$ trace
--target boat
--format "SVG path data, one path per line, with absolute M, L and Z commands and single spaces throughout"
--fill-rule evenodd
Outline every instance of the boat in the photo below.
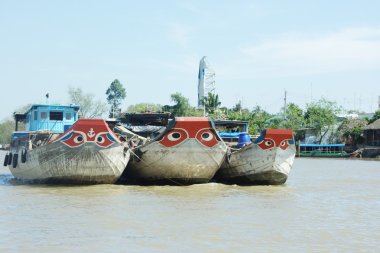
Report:
M 106 121 L 102 119 L 78 119 L 79 105 L 51 105 L 37 104 L 31 106 L 27 113 L 15 113 L 16 130 L 12 135 L 10 148 L 4 160 L 4 165 L 8 167 L 16 179 L 29 182 L 46 183 L 85 184 L 112 183 L 117 181 L 125 169 L 130 157 L 130 153 L 127 143 L 122 141 L 109 127 Z M 18 122 L 24 122 L 26 131 L 18 131 Z
M 154 115 L 148 113 L 128 115 L 128 121 L 124 122 L 127 129 L 142 130 L 139 132 L 145 132 L 145 136 L 137 135 L 136 132 L 130 131 L 135 135 L 130 137 L 132 141 L 137 140 L 129 145 L 133 146 L 131 160 L 127 167 L 125 174 L 126 182 L 134 184 L 160 184 L 185 185 L 209 182 L 213 177 L 221 165 L 226 155 L 227 147 L 217 134 L 211 120 L 206 117 L 176 117 L 169 120 L 169 115 L 160 114 Z M 161 120 L 152 120 L 156 117 L 161 117 Z M 151 133 L 148 133 L 147 129 L 151 129 Z
M 250 136 L 248 132 L 248 121 L 215 120 L 214 123 L 220 135 L 229 147 L 228 153 L 225 160 L 216 174 L 214 178 L 215 181 L 227 184 L 250 185 L 280 185 L 286 182 L 294 161 L 296 150 L 292 130 L 268 129 L 261 131 L 260 136 Z
M 324 144 L 306 144 L 300 143 L 299 146 L 298 155 L 301 157 L 324 157 L 337 158 L 341 157 L 345 158 L 350 156 L 351 155 L 344 151 L 345 146 L 346 145 L 342 143 Z

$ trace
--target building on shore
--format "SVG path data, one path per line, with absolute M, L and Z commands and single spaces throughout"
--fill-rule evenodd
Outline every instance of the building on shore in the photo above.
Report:
M 364 128 L 365 144 L 368 146 L 376 146 L 380 147 L 380 119 L 379 119 L 374 122 L 370 124 Z

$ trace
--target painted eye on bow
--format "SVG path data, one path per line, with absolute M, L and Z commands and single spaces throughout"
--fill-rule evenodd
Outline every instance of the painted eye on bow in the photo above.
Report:
M 273 145 L 273 142 L 268 140 L 269 141 L 266 141 L 264 142 L 265 146 L 269 147 Z
M 215 134 L 209 129 L 202 129 L 197 133 L 196 138 L 200 143 L 208 147 L 212 147 L 219 143 L 218 142 L 218 141 Z
M 283 140 L 280 145 L 280 148 L 284 150 L 286 150 L 289 146 L 289 141 L 287 140 Z
M 86 139 L 83 133 L 81 132 L 76 132 L 78 131 L 70 133 L 67 137 L 65 137 L 62 141 L 63 143 L 70 147 L 78 147 L 84 144 L 86 140 Z
M 206 132 L 202 134 L 201 137 L 204 141 L 208 141 L 212 140 L 213 136 L 211 133 Z
M 100 133 L 96 136 L 95 141 L 96 145 L 97 145 L 104 148 L 111 146 L 114 142 L 116 142 L 112 136 L 108 133 L 104 132 L 106 133 Z
M 79 135 L 75 137 L 74 137 L 73 141 L 78 144 L 81 144 L 79 143 L 83 142 L 84 138 L 83 140 L 83 136 Z
M 269 149 L 274 147 L 275 145 L 274 146 L 274 141 L 269 139 L 264 139 L 263 141 L 257 144 L 260 148 L 266 150 L 264 149 Z
M 97 137 L 96 141 L 99 145 L 100 144 L 104 143 L 105 140 L 104 137 L 100 136 L 98 137 Z
M 168 135 L 168 139 L 171 141 L 176 141 L 180 139 L 181 137 L 181 133 L 177 132 L 173 132 Z
M 188 138 L 188 134 L 186 130 L 179 128 L 175 128 L 173 129 L 172 129 L 165 135 L 163 137 L 159 142 L 161 144 L 167 147 L 172 147 L 177 145 L 181 143 L 187 139 Z

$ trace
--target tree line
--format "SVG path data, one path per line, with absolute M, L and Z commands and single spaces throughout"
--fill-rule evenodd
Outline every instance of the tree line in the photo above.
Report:
M 313 129 L 318 137 L 319 143 L 326 134 L 335 127 L 340 119 L 336 116 L 344 110 L 334 102 L 322 98 L 307 104 L 305 109 L 294 103 L 289 103 L 277 113 L 270 113 L 266 111 L 260 106 L 256 106 L 251 109 L 243 107 L 240 100 L 231 108 L 223 107 L 218 95 L 214 93 L 209 93 L 203 98 L 202 103 L 203 108 L 194 107 L 190 103 L 188 98 L 178 92 L 171 94 L 170 97 L 171 105 L 163 105 L 152 103 L 140 103 L 129 106 L 126 110 L 122 110 L 121 105 L 127 94 L 125 88 L 119 80 L 115 79 L 105 91 L 107 104 L 100 100 L 96 100 L 93 94 L 84 92 L 81 88 L 68 87 L 69 103 L 80 105 L 79 117 L 84 118 L 102 118 L 108 111 L 108 117 L 115 118 L 122 117 L 125 112 L 131 113 L 154 112 L 169 112 L 174 116 L 203 116 L 205 112 L 207 116 L 214 119 L 227 120 L 237 120 L 248 121 L 250 134 L 257 134 L 263 129 L 267 128 L 288 129 L 292 129 L 296 135 L 296 139 L 302 139 L 303 130 L 308 129 Z M 345 119 L 340 121 L 339 134 L 343 139 L 350 139 L 353 143 L 360 141 L 363 129 L 366 125 L 380 118 L 380 111 L 377 111 L 372 119 Z M 13 130 L 14 125 L 13 120 L 8 120 L 0 123 L 0 143 L 9 143 L 10 135 Z
M 380 110 L 376 112 L 372 118 L 357 119 L 341 118 L 337 115 L 346 111 L 335 102 L 322 98 L 307 104 L 305 109 L 294 103 L 287 104 L 285 109 L 283 106 L 278 113 L 269 113 L 259 106 L 249 109 L 243 107 L 241 101 L 238 101 L 232 108 L 222 107 L 217 94 L 210 93 L 203 99 L 203 103 L 207 116 L 214 119 L 225 120 L 235 120 L 248 121 L 249 129 L 249 133 L 253 135 L 258 134 L 261 130 L 269 128 L 280 129 L 293 129 L 296 141 L 304 139 L 304 135 L 307 130 L 312 130 L 317 138 L 315 142 L 320 143 L 327 134 L 333 132 L 334 141 L 343 142 L 349 142 L 350 145 L 355 145 L 363 141 L 363 130 L 365 126 L 380 118 Z M 177 92 L 170 96 L 171 101 L 175 105 L 166 105 L 143 103 L 129 106 L 126 112 L 133 113 L 140 113 L 150 111 L 154 112 L 159 111 L 171 112 L 172 116 L 203 116 L 204 110 L 190 105 L 188 98 Z M 360 113 L 357 111 L 347 111 L 348 114 L 353 113 Z
M 93 94 L 89 93 L 86 93 L 80 88 L 69 87 L 68 89 L 69 103 L 79 105 L 80 107 L 79 113 L 79 117 L 84 118 L 102 118 L 108 112 L 108 117 L 114 117 L 121 114 L 121 106 L 122 102 L 126 97 L 126 90 L 117 78 L 110 85 L 107 89 L 105 93 L 107 102 L 109 106 L 101 100 L 96 100 Z M 7 119 L 0 123 L 0 144 L 5 144 L 10 143 L 11 134 L 14 130 L 15 124 L 13 119 Z M 17 112 L 25 112 L 29 109 L 31 105 L 29 104 L 16 109 Z

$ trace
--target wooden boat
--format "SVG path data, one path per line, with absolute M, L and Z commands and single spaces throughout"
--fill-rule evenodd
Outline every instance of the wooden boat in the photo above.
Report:
M 214 177 L 215 181 L 230 184 L 253 185 L 275 185 L 284 184 L 288 177 L 289 173 L 294 161 L 296 149 L 294 143 L 293 135 L 291 130 L 268 129 L 262 131 L 260 135 L 252 143 L 248 131 L 248 122 L 242 121 L 214 121 L 217 129 L 223 128 L 235 128 L 235 132 L 219 132 L 220 136 L 226 141 L 230 148 L 225 160 Z
M 12 136 L 11 148 L 3 164 L 9 167 L 10 171 L 17 179 L 34 182 L 49 183 L 88 184 L 105 183 L 114 183 L 122 174 L 130 158 L 130 152 L 126 143 L 122 143 L 117 135 L 112 131 L 103 119 L 77 119 L 77 112 L 79 108 L 75 106 L 49 105 L 34 105 L 26 114 L 15 114 L 16 122 L 24 121 L 28 130 L 23 132 L 15 131 Z
M 136 147 L 131 150 L 133 154 L 125 172 L 126 182 L 138 184 L 169 184 L 184 185 L 200 183 L 206 183 L 210 181 L 222 163 L 226 154 L 227 148 L 216 132 L 211 121 L 206 117 L 177 117 L 171 121 L 163 120 L 164 123 L 169 122 L 166 126 L 162 126 L 161 130 L 155 130 L 156 135 L 146 139 L 138 135 L 140 142 Z M 146 117 L 142 114 L 142 118 Z

